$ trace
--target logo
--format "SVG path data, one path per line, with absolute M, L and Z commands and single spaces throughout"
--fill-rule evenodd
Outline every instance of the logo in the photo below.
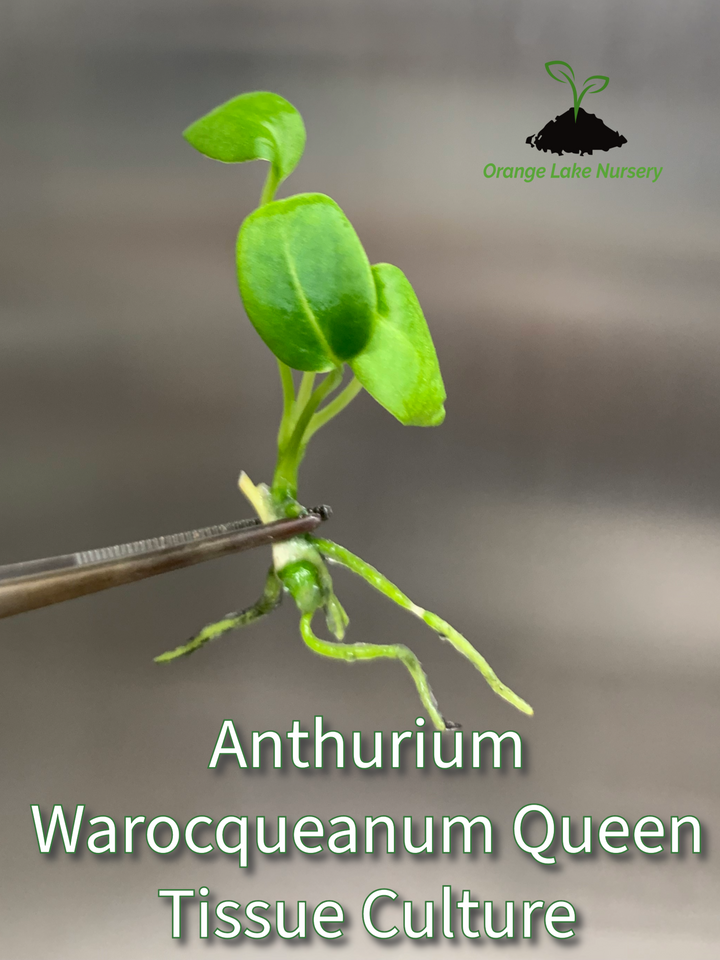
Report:
M 583 110 L 581 104 L 586 95 L 602 92 L 609 85 L 609 77 L 601 75 L 594 75 L 587 78 L 579 95 L 574 72 L 570 65 L 563 61 L 549 61 L 545 63 L 546 72 L 557 82 L 569 84 L 573 95 L 573 107 L 546 124 L 539 133 L 527 137 L 526 143 L 539 150 L 556 154 L 561 157 L 565 153 L 592 155 L 594 150 L 608 151 L 627 142 L 626 138 L 610 128 L 598 117 Z

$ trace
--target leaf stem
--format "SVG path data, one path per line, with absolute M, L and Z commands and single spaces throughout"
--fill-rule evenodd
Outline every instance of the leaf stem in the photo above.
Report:
M 342 379 L 343 372 L 341 366 L 331 370 L 310 397 L 300 412 L 288 445 L 290 447 L 299 447 L 302 443 L 306 429 L 313 415 L 322 401 L 338 386 Z
M 316 375 L 314 372 L 304 372 L 302 377 L 297 399 L 297 410 L 300 411 L 306 406 L 312 394 Z
M 274 163 L 270 163 L 270 165 L 260 198 L 259 205 L 261 207 L 272 201 L 280 182 L 276 172 Z
M 311 418 L 320 404 L 341 382 L 343 374 L 342 367 L 337 367 L 330 372 L 312 393 L 303 407 L 299 408 L 299 396 L 295 406 L 297 413 L 289 439 L 278 448 L 278 457 L 272 487 L 273 496 L 277 499 L 295 498 L 297 493 L 297 472 L 305 450 L 304 435 Z M 310 381 L 310 377 L 306 373 L 300 393 Z
M 335 399 L 313 415 L 303 438 L 303 443 L 307 444 L 314 433 L 340 413 L 358 394 L 362 389 L 362 384 L 354 377 Z
M 295 387 L 291 368 L 278 359 L 278 366 L 283 392 L 283 412 L 280 427 L 278 433 L 278 447 L 282 447 L 287 441 L 287 437 L 292 428 L 292 421 L 295 404 Z

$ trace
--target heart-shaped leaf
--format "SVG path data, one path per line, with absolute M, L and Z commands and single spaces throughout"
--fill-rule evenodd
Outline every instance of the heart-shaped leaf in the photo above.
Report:
M 324 371 L 350 360 L 364 349 L 370 338 L 376 308 L 376 293 L 369 262 L 357 234 L 339 206 L 330 198 L 321 194 L 302 194 L 266 204 L 254 211 L 243 223 L 237 241 L 237 266 L 240 291 L 248 316 L 265 343 L 279 360 L 299 371 Z
M 240 95 L 217 107 L 188 127 L 182 134 L 198 151 L 211 158 L 227 163 L 244 162 L 259 159 L 270 161 L 273 166 L 276 184 L 286 178 L 296 166 L 303 153 L 306 136 L 302 117 L 292 104 L 277 94 L 269 92 L 253 92 Z
M 389 264 L 377 264 L 372 267 L 377 293 L 377 315 L 369 344 L 350 364 L 360 383 L 379 403 L 405 425 L 432 426 L 440 424 L 445 417 L 444 402 L 446 394 L 433 342 L 423 313 L 413 288 L 401 270 Z

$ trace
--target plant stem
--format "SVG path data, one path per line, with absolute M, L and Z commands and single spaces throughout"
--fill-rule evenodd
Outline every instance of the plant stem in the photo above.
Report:
M 279 445 L 277 462 L 272 487 L 273 497 L 277 500 L 297 497 L 297 472 L 305 450 L 304 435 L 311 418 L 322 401 L 339 385 L 343 374 L 342 367 L 337 367 L 329 373 L 309 397 L 301 409 L 298 401 L 294 404 L 297 412 L 289 439 L 283 445 Z M 311 380 L 306 373 L 301 390 Z
M 287 438 L 292 428 L 292 419 L 294 411 L 295 401 L 295 390 L 292 372 L 291 368 L 278 359 L 278 365 L 283 391 L 283 412 L 280 426 L 278 434 L 278 447 L 282 447 L 287 442 Z
M 260 198 L 259 206 L 262 206 L 272 201 L 275 193 L 279 184 L 279 179 L 276 173 L 274 164 L 271 162 Z
M 577 100 L 576 107 L 576 121 L 577 119 L 577 112 L 578 112 L 583 99 L 587 92 L 588 92 L 589 88 L 585 88 L 582 92 L 580 96 Z M 599 92 L 601 91 L 596 91 Z
M 297 418 L 288 447 L 300 447 L 308 425 L 317 408 L 324 399 L 330 393 L 338 386 L 342 379 L 343 372 L 341 367 L 337 367 L 329 373 L 309 398 Z
M 483 656 L 473 647 L 471 643 L 448 623 L 436 615 L 416 605 L 395 585 L 376 569 L 343 547 L 331 541 L 322 538 L 308 537 L 323 555 L 355 572 L 377 590 L 422 620 L 471 662 L 480 672 L 494 691 L 522 712 L 532 716 L 533 708 L 501 682 Z
M 571 87 L 573 93 L 574 103 L 574 119 L 576 123 L 580 104 L 578 98 L 577 90 L 575 85 L 573 81 L 568 77 L 568 82 Z
M 298 392 L 295 399 L 294 383 L 291 368 L 278 360 L 283 388 L 284 402 L 282 419 L 278 435 L 278 448 L 281 452 L 287 445 L 293 432 L 298 417 L 311 398 L 316 374 L 312 372 L 304 372 Z
M 362 389 L 361 383 L 354 377 L 334 400 L 327 404 L 324 408 L 313 415 L 303 438 L 303 443 L 307 444 L 314 433 L 342 411 L 358 394 Z
M 316 375 L 314 372 L 304 372 L 302 377 L 297 399 L 297 410 L 300 411 L 306 406 L 312 394 Z

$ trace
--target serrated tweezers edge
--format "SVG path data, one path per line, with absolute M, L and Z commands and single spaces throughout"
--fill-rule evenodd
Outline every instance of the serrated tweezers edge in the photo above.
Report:
M 240 520 L 184 532 L 79 552 L 68 556 L 74 557 L 78 566 L 141 555 L 172 547 L 204 540 L 243 529 L 261 526 L 261 520 L 255 519 Z M 0 577 L 3 572 L 0 567 Z
M 173 535 L 56 557 L 10 565 L 0 568 L 0 618 L 6 617 L 189 566 L 232 553 L 250 549 L 312 532 L 329 514 L 325 511 L 312 511 L 300 517 L 283 519 L 264 524 L 256 520 L 243 520 Z

